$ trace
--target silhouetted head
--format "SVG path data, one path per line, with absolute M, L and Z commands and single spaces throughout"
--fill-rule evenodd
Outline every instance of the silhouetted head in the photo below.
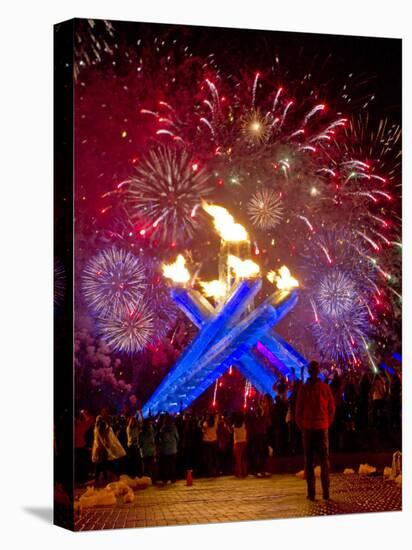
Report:
M 212 427 L 214 426 L 215 420 L 215 415 L 212 413 L 210 413 L 207 418 L 207 426 L 211 428 Z
M 316 361 L 311 361 L 308 365 L 307 369 L 308 369 L 309 376 L 312 378 L 317 378 L 320 372 L 320 367 L 318 362 Z

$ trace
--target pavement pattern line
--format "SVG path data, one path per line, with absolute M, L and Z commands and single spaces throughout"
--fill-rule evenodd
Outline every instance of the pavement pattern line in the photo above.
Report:
M 187 487 L 184 481 L 179 481 L 175 484 L 159 487 L 153 486 L 135 493 L 135 502 L 128 504 L 120 502 L 115 506 L 95 508 L 90 510 L 84 510 L 75 520 L 75 530 L 89 530 L 199 524 L 288 518 L 374 512 L 398 511 L 402 509 L 402 487 L 381 477 L 371 477 L 355 475 L 331 474 L 331 501 L 316 500 L 312 503 L 306 499 L 306 482 L 296 476 L 283 474 L 264 479 L 260 479 L 250 476 L 244 480 L 233 477 L 222 477 L 211 479 L 195 479 L 193 487 Z M 317 479 L 317 489 L 320 493 L 320 483 Z

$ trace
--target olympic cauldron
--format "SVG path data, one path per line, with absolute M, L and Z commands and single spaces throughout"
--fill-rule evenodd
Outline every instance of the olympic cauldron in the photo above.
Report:
M 197 291 L 180 287 L 172 288 L 171 295 L 176 304 L 199 329 L 197 336 L 192 341 L 143 407 L 143 415 L 156 414 L 163 411 L 174 413 L 185 409 L 228 369 L 234 365 L 259 392 L 274 395 L 273 387 L 280 375 L 291 376 L 293 371 L 298 378 L 307 362 L 290 344 L 274 331 L 274 326 L 291 311 L 298 301 L 298 289 L 278 290 L 256 307 L 252 303 L 262 287 L 262 278 L 240 280 L 230 290 L 224 300 L 215 308 Z

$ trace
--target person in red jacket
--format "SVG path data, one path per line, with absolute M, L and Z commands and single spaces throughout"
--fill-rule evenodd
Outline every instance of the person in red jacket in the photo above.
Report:
M 314 467 L 315 453 L 319 456 L 321 464 L 321 481 L 324 500 L 329 500 L 329 435 L 328 431 L 333 421 L 335 410 L 334 398 L 328 385 L 319 379 L 319 364 L 315 361 L 311 361 L 308 366 L 309 379 L 299 390 L 296 406 L 296 422 L 302 433 L 304 451 L 305 469 L 308 493 L 307 498 L 315 501 L 315 478 Z

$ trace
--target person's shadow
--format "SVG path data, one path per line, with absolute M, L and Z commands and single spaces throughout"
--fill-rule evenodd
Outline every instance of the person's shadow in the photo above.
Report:
M 43 521 L 44 521 L 49 524 L 53 524 L 53 508 L 51 507 L 38 507 L 32 506 L 34 507 L 24 507 L 23 510 L 27 513 L 32 515 Z

